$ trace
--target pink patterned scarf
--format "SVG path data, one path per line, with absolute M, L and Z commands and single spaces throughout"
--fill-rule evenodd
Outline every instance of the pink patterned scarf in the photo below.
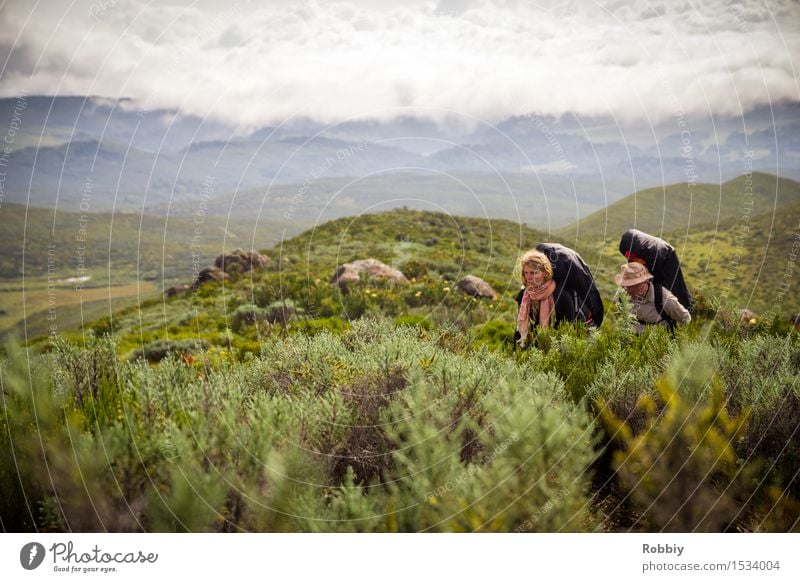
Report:
M 519 344 L 524 345 L 528 333 L 529 325 L 530 310 L 533 306 L 534 313 L 538 313 L 538 323 L 543 328 L 548 328 L 551 326 L 555 316 L 555 305 L 553 296 L 556 286 L 555 281 L 550 280 L 539 287 L 530 286 L 524 291 L 517 318 L 517 329 L 520 335 Z

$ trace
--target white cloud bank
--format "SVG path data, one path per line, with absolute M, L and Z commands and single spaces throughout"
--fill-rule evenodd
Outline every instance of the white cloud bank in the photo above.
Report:
M 170 108 L 253 127 L 300 115 L 329 123 L 359 117 L 388 118 L 408 113 L 434 118 L 476 116 L 489 122 L 524 113 L 550 114 L 615 115 L 623 121 L 661 120 L 678 114 L 738 114 L 761 104 L 800 100 L 796 56 L 800 55 L 800 3 L 789 0 L 701 1 L 570 1 L 538 6 L 511 0 L 447 0 L 393 8 L 387 4 L 311 2 L 287 6 L 250 2 L 231 3 L 227 8 L 117 0 L 4 4 L 0 10 L 0 94 L 7 97 L 18 93 L 133 97 L 143 108 Z

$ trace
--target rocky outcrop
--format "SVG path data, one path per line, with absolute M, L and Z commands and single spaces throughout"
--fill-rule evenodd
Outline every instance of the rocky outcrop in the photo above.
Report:
M 270 258 L 255 251 L 248 251 L 238 248 L 230 252 L 220 255 L 215 259 L 214 266 L 228 274 L 248 272 L 252 270 L 260 270 L 268 268 L 273 264 Z
M 488 298 L 494 300 L 496 300 L 498 296 L 494 289 L 484 280 L 474 275 L 467 275 L 460 280 L 456 287 L 458 289 L 464 293 L 473 297 L 480 298 Z
M 382 278 L 390 279 L 396 283 L 403 284 L 409 284 L 408 280 L 402 272 L 383 263 L 375 259 L 370 258 L 347 263 L 339 267 L 331 279 L 331 284 L 340 284 L 358 281 L 362 273 L 369 277 Z

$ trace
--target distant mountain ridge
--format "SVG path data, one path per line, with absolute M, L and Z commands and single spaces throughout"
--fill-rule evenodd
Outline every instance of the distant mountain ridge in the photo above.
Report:
M 117 207 L 136 211 L 149 206 L 197 201 L 207 176 L 214 177 L 214 197 L 254 189 L 348 177 L 354 182 L 377 174 L 410 170 L 452 175 L 480 174 L 497 183 L 510 176 L 526 190 L 541 189 L 540 182 L 551 184 L 556 192 L 570 192 L 577 183 L 584 189 L 574 197 L 585 200 L 584 191 L 594 194 L 595 209 L 642 188 L 685 181 L 687 170 L 697 182 L 714 183 L 741 175 L 745 155 L 750 154 L 753 170 L 781 172 L 781 176 L 800 179 L 800 104 L 775 104 L 772 118 L 759 109 L 740 118 L 689 121 L 682 132 L 673 120 L 651 128 L 622 128 L 613 120 L 520 116 L 494 124 L 454 119 L 449 125 L 406 116 L 385 122 L 357 120 L 327 126 L 303 118 L 261 129 L 228 127 L 221 122 L 166 110 L 138 111 L 134 102 L 93 97 L 59 97 L 29 96 L 14 144 L 4 190 L 5 200 L 52 208 L 56 201 L 67 210 L 77 209 L 87 178 L 96 185 L 91 211 L 102 212 Z M 11 117 L 16 99 L 1 99 L 0 119 Z M 390 200 L 401 184 L 393 184 L 390 192 L 372 192 L 372 199 Z M 558 227 L 570 220 L 555 220 Z

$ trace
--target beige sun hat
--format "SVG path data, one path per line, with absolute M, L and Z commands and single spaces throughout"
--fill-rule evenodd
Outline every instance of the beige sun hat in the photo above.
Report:
M 622 265 L 620 273 L 616 275 L 614 279 L 617 285 L 623 287 L 629 287 L 637 285 L 653 278 L 653 276 L 645 266 L 639 263 L 633 262 Z

